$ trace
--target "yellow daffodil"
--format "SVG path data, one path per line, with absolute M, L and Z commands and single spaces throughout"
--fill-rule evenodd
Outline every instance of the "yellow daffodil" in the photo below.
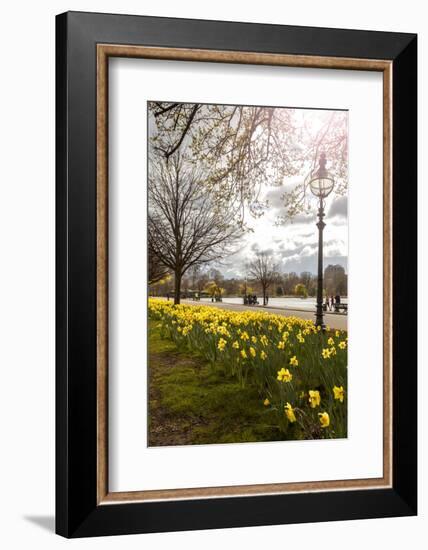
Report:
M 292 423 L 296 422 L 296 418 L 295 415 L 294 410 L 290 403 L 287 402 L 284 408 L 286 416 L 290 423 Z
M 295 357 L 297 356 L 294 356 L 290 358 L 290 362 L 289 362 L 291 366 L 298 366 L 299 363 L 297 358 Z
M 325 347 L 322 351 L 322 357 L 325 359 L 329 359 L 331 355 L 330 349 L 326 348 Z
M 227 343 L 227 341 L 225 339 L 221 338 L 220 339 L 218 343 L 218 346 L 217 346 L 220 351 L 223 351 Z
M 267 346 L 268 344 L 268 338 L 263 334 L 264 335 L 260 336 L 260 342 L 261 342 L 263 346 Z
M 183 336 L 186 336 L 190 331 L 191 333 L 191 331 L 193 327 L 192 325 L 188 325 L 184 327 L 182 331 Z
M 342 404 L 344 400 L 344 391 L 343 386 L 337 387 L 338 386 L 334 386 L 333 389 L 334 398 L 335 400 L 339 400 Z
M 292 375 L 289 371 L 288 369 L 281 368 L 281 370 L 277 372 L 277 380 L 283 382 L 290 382 L 292 379 Z
M 149 317 L 155 328 L 178 345 L 185 339 L 190 351 L 200 352 L 205 358 L 211 361 L 214 346 L 223 365 L 232 374 L 245 381 L 245 369 L 252 365 L 257 375 L 257 382 L 260 388 L 268 388 L 273 381 L 269 363 L 285 366 L 276 368 L 280 396 L 287 395 L 283 403 L 284 415 L 289 423 L 297 423 L 299 408 L 312 408 L 319 419 L 319 426 L 324 429 L 336 424 L 328 411 L 321 411 L 321 402 L 324 410 L 324 393 L 322 400 L 319 390 L 308 388 L 306 379 L 301 371 L 306 369 L 315 381 L 311 387 L 316 388 L 318 383 L 331 380 L 344 385 L 340 386 L 330 383 L 325 403 L 345 403 L 346 394 L 342 368 L 346 370 L 347 332 L 335 329 L 331 332 L 325 332 L 312 321 L 289 316 L 277 315 L 270 312 L 255 309 L 239 312 L 195 304 L 183 304 L 173 305 L 171 301 L 150 298 L 148 303 Z M 267 408 L 267 412 L 279 408 L 273 398 L 266 395 L 260 399 L 260 405 Z M 229 347 L 233 354 L 227 353 Z M 306 430 L 302 425 L 304 437 Z
M 320 394 L 318 390 L 309 390 L 309 403 L 311 408 L 315 408 L 320 405 L 321 397 L 320 399 Z
M 319 419 L 321 426 L 321 428 L 327 428 L 330 424 L 330 418 L 328 413 L 326 412 L 321 412 L 323 413 L 318 413 Z

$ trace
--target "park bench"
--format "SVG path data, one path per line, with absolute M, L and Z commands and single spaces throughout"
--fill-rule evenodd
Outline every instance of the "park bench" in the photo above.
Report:
M 344 314 L 347 314 L 348 310 L 348 304 L 342 303 L 337 303 L 333 305 L 333 309 L 335 313 L 340 313 L 342 310 Z M 323 311 L 327 313 L 329 312 L 327 305 L 328 304 L 323 303 Z
M 255 301 L 252 297 L 250 300 L 249 300 L 247 296 L 244 296 L 243 299 L 243 304 L 246 305 L 259 305 L 259 302 L 256 297 Z

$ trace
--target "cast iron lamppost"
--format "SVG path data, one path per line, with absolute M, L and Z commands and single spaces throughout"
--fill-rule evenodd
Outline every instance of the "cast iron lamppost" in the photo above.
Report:
M 317 289 L 316 320 L 316 326 L 320 326 L 323 331 L 325 328 L 324 322 L 323 301 L 323 232 L 325 225 L 323 219 L 325 215 L 324 210 L 324 199 L 332 192 L 334 185 L 334 180 L 332 174 L 327 171 L 326 166 L 326 154 L 322 152 L 319 158 L 319 166 L 308 174 L 305 182 L 310 185 L 311 192 L 319 199 L 318 220 L 317 226 L 319 231 L 318 252 L 318 266 Z

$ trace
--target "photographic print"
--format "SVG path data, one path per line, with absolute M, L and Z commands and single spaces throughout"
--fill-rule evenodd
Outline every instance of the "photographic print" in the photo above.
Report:
M 348 230 L 347 207 L 348 183 L 348 111 L 269 106 L 233 105 L 149 101 L 148 106 L 148 382 L 148 446 L 166 446 L 347 438 L 347 398 Z
M 417 36 L 413 34 L 70 12 L 56 18 L 56 198 L 56 531 L 65 538 L 406 516 L 417 514 L 416 351 L 417 310 L 402 294 L 416 282 L 417 136 L 416 128 Z

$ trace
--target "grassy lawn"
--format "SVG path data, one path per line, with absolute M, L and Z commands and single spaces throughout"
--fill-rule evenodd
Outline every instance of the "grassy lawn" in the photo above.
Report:
M 263 407 L 262 403 L 263 399 L 254 385 L 248 384 L 243 388 L 219 366 L 214 369 L 201 357 L 186 350 L 179 350 L 172 341 L 161 339 L 156 321 L 149 321 L 149 446 L 268 441 L 282 440 L 286 437 L 274 426 L 274 419 L 270 410 Z

